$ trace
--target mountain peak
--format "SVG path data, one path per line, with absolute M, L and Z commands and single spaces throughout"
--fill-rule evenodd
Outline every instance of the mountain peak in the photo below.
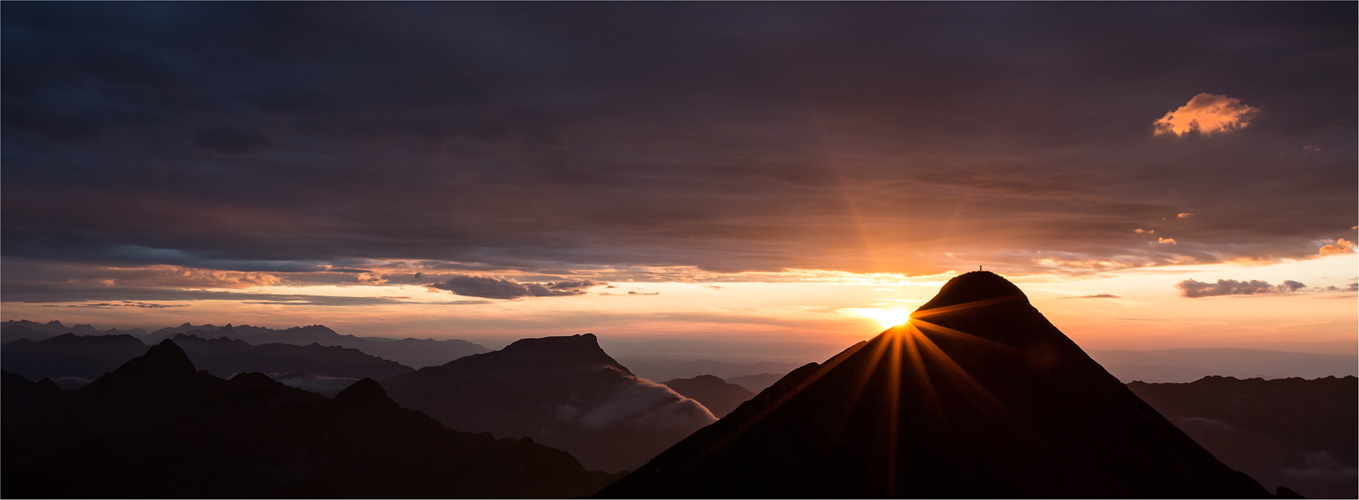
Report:
M 185 352 L 173 341 L 167 339 L 150 348 L 143 356 L 129 361 L 113 373 L 135 374 L 148 376 L 179 377 L 194 376 L 197 371 Z
M 988 271 L 973 271 L 952 278 L 943 286 L 935 297 L 918 309 L 921 311 L 969 303 L 994 300 L 998 301 L 1010 298 L 1027 302 L 1027 297 L 1017 286 L 999 275 Z
M 198 372 L 183 349 L 171 340 L 167 339 L 149 349 L 141 356 L 128 361 L 113 371 L 108 373 L 91 383 L 88 388 L 102 388 L 119 387 L 125 389 L 129 388 L 140 391 L 150 387 L 168 387 L 179 386 L 195 379 Z
M 1121 384 L 1030 305 L 1020 289 L 995 273 L 973 272 L 952 278 L 905 328 L 894 328 L 819 365 L 801 368 L 716 423 L 703 428 L 597 495 L 604 498 L 813 497 L 1158 498 L 1267 497 L 1269 493 L 1253 480 L 1223 464 Z
M 377 407 L 388 407 L 392 408 L 399 407 L 388 395 L 385 389 L 377 382 L 369 378 L 365 377 L 341 391 L 335 396 L 334 401 L 338 404 L 346 406 Z

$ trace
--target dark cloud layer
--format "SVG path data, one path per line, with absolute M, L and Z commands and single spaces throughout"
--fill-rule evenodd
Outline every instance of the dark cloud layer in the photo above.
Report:
M 985 265 L 1003 272 L 1080 272 L 1146 265 L 1313 256 L 1325 243 L 1353 238 L 1356 175 L 1356 4 L 1350 3 L 985 4 L 981 3 L 399 3 L 5 3 L 0 6 L 0 174 L 0 252 L 4 258 L 127 266 L 163 265 L 260 273 L 353 272 L 376 260 L 412 260 L 464 273 L 533 272 L 594 266 L 694 266 L 713 271 L 772 271 L 796 268 L 923 273 Z M 1155 135 L 1154 122 L 1204 92 L 1237 100 L 1255 110 L 1247 127 L 1209 135 Z M 471 296 L 505 298 L 576 292 L 493 282 L 438 285 Z
M 577 280 L 542 283 L 519 283 L 508 280 L 488 277 L 459 275 L 453 277 L 446 282 L 426 285 L 432 288 L 450 291 L 459 295 L 498 299 L 511 299 L 527 297 L 545 297 L 579 295 L 585 293 L 585 289 L 599 284 L 588 280 Z
M 1227 279 L 1220 279 L 1215 283 L 1206 283 L 1191 279 L 1187 279 L 1175 284 L 1184 297 L 1193 298 L 1228 295 L 1247 295 L 1292 292 L 1306 286 L 1298 281 L 1286 280 L 1281 285 L 1275 286 L 1263 281 L 1256 280 L 1242 281 Z

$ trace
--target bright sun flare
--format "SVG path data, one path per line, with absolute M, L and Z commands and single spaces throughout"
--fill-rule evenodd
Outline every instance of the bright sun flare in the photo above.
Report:
M 910 316 L 910 311 L 899 307 L 884 309 L 860 309 L 856 312 L 863 316 L 875 320 L 880 324 L 882 328 L 889 328 L 906 322 Z

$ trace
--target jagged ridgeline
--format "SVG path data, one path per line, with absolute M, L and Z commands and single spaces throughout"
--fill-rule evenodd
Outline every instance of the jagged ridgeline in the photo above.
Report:
M 854 498 L 858 497 L 977 498 L 1251 498 L 1272 496 L 1253 479 L 1224 465 L 1121 384 L 1034 309 L 1016 286 L 992 272 L 972 272 L 954 278 L 908 322 L 852 347 L 824 363 L 807 365 L 793 372 L 715 424 L 703 428 L 598 495 L 615 498 Z
M 420 412 L 399 407 L 378 383 L 364 378 L 331 399 L 283 385 L 259 373 L 240 374 L 227 381 L 197 370 L 184 351 L 171 340 L 166 340 L 79 390 L 63 391 L 49 380 L 34 382 L 4 371 L 0 394 L 3 398 L 3 456 L 0 495 L 7 498 L 246 498 L 577 497 L 590 495 L 615 479 L 616 475 L 586 470 L 570 454 L 523 439 L 496 439 L 489 434 L 452 431 Z

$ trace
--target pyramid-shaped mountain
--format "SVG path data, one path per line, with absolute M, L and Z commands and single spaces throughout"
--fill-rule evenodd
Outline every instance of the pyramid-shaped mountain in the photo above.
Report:
M 971 272 L 952 279 L 906 323 L 852 347 L 822 364 L 810 364 L 793 372 L 715 424 L 702 429 L 602 492 L 600 497 L 671 498 L 813 497 L 1056 498 L 1156 498 L 1269 497 L 1269 493 L 1251 478 L 1224 465 L 1122 385 L 1033 308 L 1018 287 L 991 272 Z
M 586 468 L 612 472 L 635 469 L 701 427 L 716 420 L 706 408 L 660 384 L 637 377 L 602 350 L 593 334 L 519 340 L 499 351 L 468 356 L 437 367 L 429 367 L 381 381 L 395 401 L 404 406 L 423 411 L 452 429 L 489 433 L 504 438 L 530 437 L 536 442 L 566 451 L 577 457 Z

